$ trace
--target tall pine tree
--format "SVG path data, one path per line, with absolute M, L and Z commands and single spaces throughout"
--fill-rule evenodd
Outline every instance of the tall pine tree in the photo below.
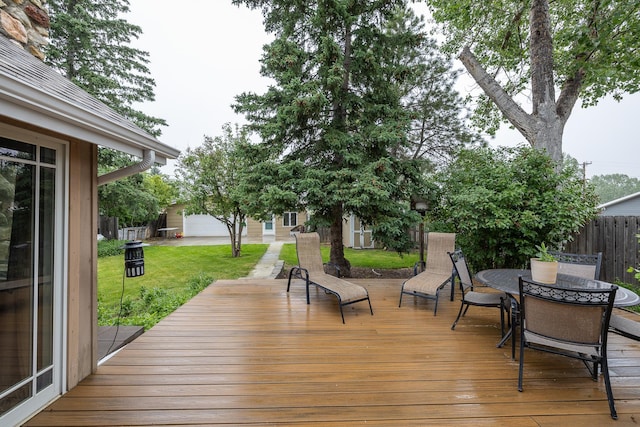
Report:
M 411 197 L 421 186 L 419 161 L 395 153 L 410 151 L 408 136 L 412 114 L 402 104 L 402 85 L 415 73 L 415 65 L 398 56 L 419 48 L 424 36 L 392 23 L 409 12 L 405 0 L 365 1 L 320 1 L 292 2 L 288 0 L 234 0 L 233 4 L 243 4 L 263 11 L 266 30 L 275 34 L 275 40 L 265 48 L 261 72 L 275 81 L 265 94 L 243 93 L 236 98 L 235 111 L 244 113 L 252 129 L 258 132 L 262 142 L 246 147 L 255 161 L 248 176 L 249 186 L 260 196 L 246 202 L 255 210 L 268 209 L 277 214 L 297 208 L 311 212 L 314 225 L 329 226 L 331 231 L 330 261 L 348 273 L 350 267 L 343 250 L 343 223 L 345 216 L 353 214 L 371 227 L 375 239 L 394 249 L 407 250 L 412 244 L 406 231 L 420 218 L 408 208 Z
M 148 61 L 148 53 L 129 46 L 132 40 L 138 38 L 142 32 L 141 28 L 122 19 L 121 15 L 129 11 L 129 0 L 49 0 L 48 5 L 51 18 L 51 40 L 46 52 L 46 60 L 48 64 L 57 69 L 70 80 L 132 122 L 154 136 L 160 136 L 160 126 L 166 126 L 166 122 L 162 119 L 147 115 L 133 107 L 134 104 L 154 100 L 154 80 L 149 76 Z
M 142 32 L 141 28 L 120 17 L 129 11 L 129 0 L 49 0 L 48 4 L 51 21 L 50 43 L 46 52 L 46 62 L 87 92 L 150 134 L 157 137 L 161 134 L 160 126 L 167 126 L 163 119 L 150 116 L 134 108 L 134 104 L 154 100 L 155 81 L 150 77 L 148 68 L 149 54 L 130 46 L 133 39 L 137 39 Z M 99 208 L 102 215 L 117 216 L 123 225 L 141 225 L 157 217 L 159 209 L 158 200 L 145 189 L 143 175 L 136 175 L 99 187 Z M 101 174 L 130 165 L 136 162 L 130 155 L 106 148 L 100 147 L 98 156 L 99 170 Z

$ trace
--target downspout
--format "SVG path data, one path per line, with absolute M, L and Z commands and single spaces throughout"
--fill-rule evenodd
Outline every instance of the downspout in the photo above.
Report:
M 151 150 L 144 150 L 142 162 L 117 170 L 105 174 L 98 177 L 98 186 L 123 178 L 142 172 L 151 168 L 155 161 L 155 151 Z

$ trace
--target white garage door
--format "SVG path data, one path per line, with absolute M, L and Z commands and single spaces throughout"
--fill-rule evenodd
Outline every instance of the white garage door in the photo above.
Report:
M 188 215 L 183 218 L 183 228 L 185 237 L 228 237 L 228 232 L 226 226 L 221 222 L 209 215 Z

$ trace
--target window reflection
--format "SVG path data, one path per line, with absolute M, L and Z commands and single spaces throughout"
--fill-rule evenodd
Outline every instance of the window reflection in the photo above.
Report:
M 34 226 L 34 188 L 35 166 L 5 161 L 0 164 L 0 342 L 0 392 L 7 390 L 32 375 L 33 311 L 33 273 L 32 242 Z M 20 394 L 30 392 L 30 387 L 22 387 L 0 401 L 0 414 L 25 398 Z
M 0 138 L 0 179 L 0 416 L 54 383 L 54 285 L 56 209 L 56 150 L 40 147 L 40 159 L 35 158 L 37 146 Z
M 36 146 L 5 138 L 0 137 L 0 156 L 10 157 L 19 159 L 30 160 L 35 160 L 36 156 Z

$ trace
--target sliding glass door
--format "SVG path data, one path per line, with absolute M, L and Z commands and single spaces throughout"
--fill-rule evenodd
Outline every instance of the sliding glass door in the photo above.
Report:
M 45 404 L 61 392 L 62 306 L 62 230 L 64 154 L 62 146 L 33 144 L 0 137 L 0 425 L 5 425 L 4 421 L 18 420 Z

